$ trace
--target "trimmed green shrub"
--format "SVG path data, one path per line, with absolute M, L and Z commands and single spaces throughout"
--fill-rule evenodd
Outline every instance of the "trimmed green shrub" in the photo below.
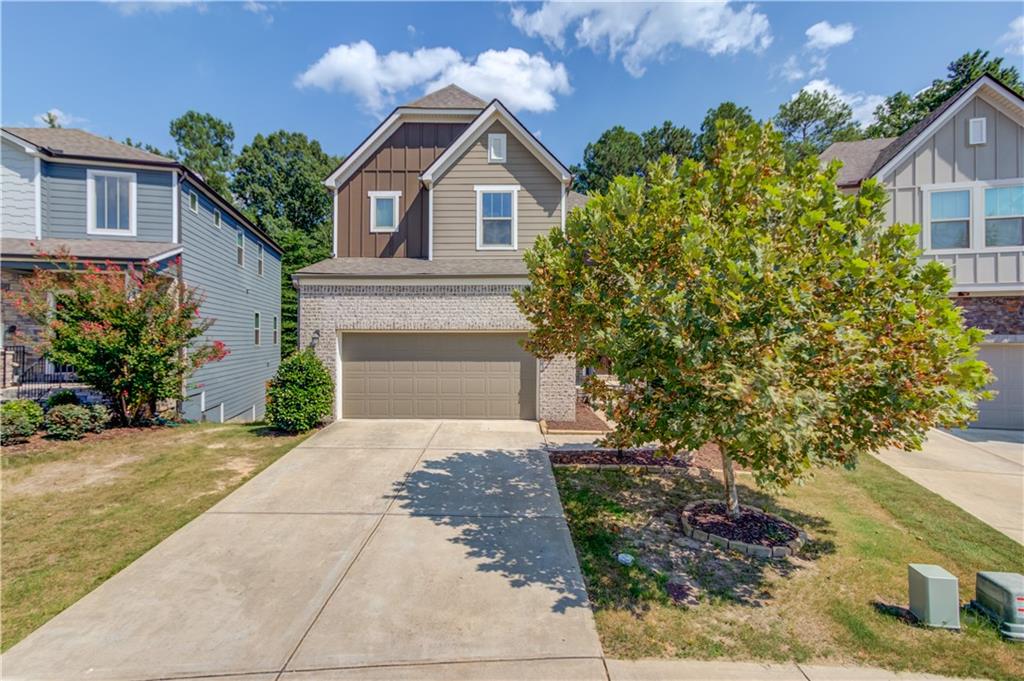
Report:
M 93 415 L 86 406 L 67 404 L 55 407 L 46 414 L 45 425 L 48 436 L 55 439 L 64 440 L 74 440 L 81 439 L 85 433 L 90 432 L 93 427 Z
M 35 433 L 43 422 L 44 414 L 42 407 L 32 400 L 22 399 L 8 401 L 0 404 L 0 443 L 7 444 L 23 441 Z
M 266 418 L 270 425 L 276 429 L 290 433 L 305 432 L 321 424 L 331 413 L 333 401 L 334 383 L 331 376 L 312 350 L 305 350 L 291 355 L 281 363 L 275 376 L 268 384 L 266 403 Z
M 111 418 L 110 410 L 105 406 L 101 404 L 95 404 L 88 407 L 91 419 L 91 424 L 90 431 L 100 433 L 108 424 Z
M 75 405 L 80 405 L 81 401 L 74 391 L 66 389 L 62 389 L 50 395 L 47 399 L 45 405 L 47 411 L 55 407 L 68 404 Z

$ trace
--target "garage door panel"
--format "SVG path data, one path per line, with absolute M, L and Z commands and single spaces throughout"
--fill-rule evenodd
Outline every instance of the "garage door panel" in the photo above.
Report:
M 993 344 L 982 345 L 978 358 L 989 364 L 997 380 L 988 387 L 998 393 L 993 400 L 980 402 L 979 407 L 979 417 L 972 425 L 985 428 L 1024 429 L 1024 345 L 1014 344 L 999 345 Z
M 516 336 L 505 334 L 347 334 L 342 333 L 342 411 L 345 418 L 447 418 L 534 419 L 536 412 L 536 360 L 518 346 Z

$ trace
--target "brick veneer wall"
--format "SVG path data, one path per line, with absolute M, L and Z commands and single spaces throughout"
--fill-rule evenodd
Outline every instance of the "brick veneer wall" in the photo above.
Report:
M 338 330 L 419 331 L 528 331 L 529 325 L 512 300 L 511 293 L 519 286 L 510 284 L 396 285 L 300 284 L 299 321 L 299 347 L 308 347 L 317 336 L 315 351 L 332 375 L 336 375 L 336 349 L 335 334 Z M 570 357 L 560 356 L 540 364 L 538 418 L 563 421 L 575 419 L 575 363 Z
M 979 296 L 975 297 L 954 297 L 954 302 L 962 309 L 965 320 L 970 326 L 987 330 L 999 335 L 1011 335 L 1024 334 L 1024 296 Z

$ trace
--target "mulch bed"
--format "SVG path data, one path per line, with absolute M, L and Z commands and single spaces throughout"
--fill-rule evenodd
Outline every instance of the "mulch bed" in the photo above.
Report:
M 646 448 L 626 449 L 621 452 L 598 449 L 586 450 L 554 451 L 549 454 L 553 464 L 627 465 L 661 466 L 682 468 L 697 467 L 716 471 L 721 469 L 721 456 L 716 445 L 707 444 L 693 452 L 681 452 L 669 457 L 657 454 L 655 448 Z M 743 470 L 740 466 L 735 465 L 736 470 Z
M 799 532 L 796 527 L 776 517 L 742 506 L 740 516 L 736 519 L 728 517 L 724 503 L 702 502 L 685 512 L 687 521 L 696 529 L 730 540 L 768 547 L 782 546 L 798 538 Z
M 546 421 L 548 430 L 562 430 L 581 431 L 599 433 L 604 433 L 610 431 L 607 423 L 598 416 L 589 405 L 577 401 L 576 408 L 575 421 Z

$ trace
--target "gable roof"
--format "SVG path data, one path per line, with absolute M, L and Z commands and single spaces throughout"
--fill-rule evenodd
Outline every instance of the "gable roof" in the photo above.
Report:
M 174 160 L 78 129 L 60 128 L 25 128 L 4 126 L 4 131 L 56 158 L 63 157 L 155 164 L 171 166 L 177 164 Z
M 402 108 L 451 109 L 484 109 L 488 103 L 454 84 L 450 84 L 402 106 Z
M 837 176 L 837 186 L 854 186 L 870 175 L 870 171 L 879 157 L 897 138 L 888 137 L 845 142 L 835 142 L 820 154 L 819 158 L 824 164 L 836 159 L 844 162 Z
M 845 186 L 854 186 L 868 178 L 882 176 L 915 150 L 921 140 L 926 139 L 960 111 L 980 90 L 998 101 L 992 102 L 999 108 L 1004 104 L 1016 110 L 1018 120 L 1024 120 L 1024 97 L 989 74 L 983 74 L 937 107 L 915 125 L 880 149 L 868 168 L 860 170 L 867 156 L 871 154 L 869 143 L 877 140 L 865 140 L 853 143 L 834 143 L 820 155 L 823 160 L 841 159 L 845 166 L 857 166 L 858 170 L 844 168 L 839 177 L 846 179 Z M 837 180 L 837 184 L 843 186 L 845 182 Z
M 571 179 L 570 171 L 531 133 L 522 124 L 499 100 L 495 99 L 476 118 L 458 138 L 421 174 L 419 179 L 425 183 L 428 187 L 441 177 L 447 170 L 492 123 L 499 121 L 529 150 L 562 182 L 567 184 Z

